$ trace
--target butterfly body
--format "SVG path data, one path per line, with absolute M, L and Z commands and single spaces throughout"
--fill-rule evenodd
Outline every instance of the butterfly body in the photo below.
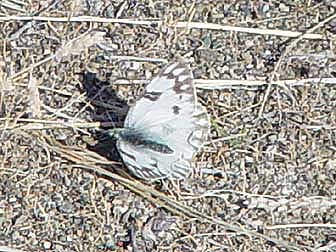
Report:
M 124 124 L 124 128 L 118 132 L 117 148 L 124 162 L 130 171 L 137 177 L 147 180 L 152 180 L 170 177 L 180 179 L 184 178 L 189 175 L 192 170 L 191 162 L 193 157 L 206 140 L 209 132 L 209 122 L 208 117 L 204 109 L 197 103 L 192 74 L 187 63 L 183 62 L 176 62 L 169 65 L 161 71 L 159 75 L 155 78 L 146 86 L 144 95 L 130 109 L 128 113 Z
M 119 135 L 119 141 L 121 140 L 127 142 L 132 145 L 141 148 L 147 148 L 157 152 L 166 154 L 173 153 L 173 150 L 163 141 L 159 138 L 153 138 L 153 135 L 146 136 L 143 132 L 140 132 L 134 129 L 124 129 L 126 130 L 120 132 Z

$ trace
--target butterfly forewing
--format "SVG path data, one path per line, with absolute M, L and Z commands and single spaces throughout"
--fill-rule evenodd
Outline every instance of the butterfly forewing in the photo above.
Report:
M 144 95 L 140 98 L 130 110 L 126 118 L 124 126 L 127 132 L 135 132 L 139 138 L 136 145 L 122 136 L 118 141 L 117 146 L 125 163 L 135 176 L 145 179 L 156 179 L 168 177 L 180 178 L 184 178 L 192 171 L 191 162 L 194 155 L 206 140 L 209 132 L 209 122 L 207 114 L 203 108 L 198 104 L 194 87 L 192 74 L 187 63 L 183 62 L 177 62 L 168 65 L 165 69 L 146 86 Z M 173 151 L 169 152 L 161 151 L 169 149 Z M 161 147 L 153 150 L 153 146 Z M 152 146 L 148 146 L 150 142 Z

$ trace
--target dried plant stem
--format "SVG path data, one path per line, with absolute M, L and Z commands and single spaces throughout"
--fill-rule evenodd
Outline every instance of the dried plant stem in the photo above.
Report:
M 0 118 L 0 122 L 4 121 L 8 122 L 4 125 L 0 125 L 0 129 L 4 129 L 9 130 L 14 129 L 19 130 L 17 129 L 32 130 L 53 129 L 76 128 L 94 128 L 109 127 L 113 127 L 115 123 L 111 122 L 69 122 L 53 121 L 33 119 L 29 119 L 21 118 L 23 119 L 7 118 Z
M 220 80 L 199 79 L 195 79 L 195 84 L 196 88 L 206 90 L 210 90 L 233 89 L 239 89 L 246 88 L 257 89 L 268 84 L 267 80 L 244 80 L 234 79 Z M 292 79 L 274 81 L 272 84 L 282 86 L 284 85 L 292 87 L 299 86 L 315 84 L 336 84 L 336 78 L 309 78 L 305 79 L 298 79 L 300 80 Z M 123 79 L 113 81 L 113 85 L 139 85 L 146 84 L 150 81 L 143 79 L 145 80 L 137 79 L 131 80 Z
M 19 77 L 24 74 L 26 74 L 31 71 L 35 68 L 55 58 L 55 55 L 51 55 L 53 56 L 49 56 L 42 60 L 33 64 L 26 68 L 12 75 L 7 79 L 12 80 L 13 80 Z
M 208 80 L 197 79 L 195 82 L 196 87 L 200 89 L 210 90 L 231 89 L 237 89 L 245 87 L 249 87 L 255 89 L 268 84 L 266 80 Z M 306 79 L 302 79 L 298 80 L 294 79 L 283 80 L 273 81 L 270 85 L 286 86 L 290 86 L 290 87 L 306 85 L 315 84 L 336 84 L 336 78 L 310 78 Z
M 0 246 L 0 252 L 25 252 L 23 250 L 19 250 L 14 248 L 12 248 L 5 246 Z
M 324 36 L 320 34 L 305 33 L 289 31 L 285 30 L 274 29 L 270 29 L 252 28 L 232 26 L 200 22 L 176 22 L 173 26 L 177 28 L 188 29 L 204 29 L 225 31 L 236 32 L 240 32 L 253 34 L 268 35 L 288 37 L 292 37 L 293 38 L 297 37 L 302 36 L 303 39 L 324 39 Z M 88 22 L 111 23 L 115 23 L 137 25 L 144 25 L 148 26 L 157 25 L 161 25 L 163 21 L 155 20 L 143 20 L 121 19 L 104 18 L 91 16 L 62 17 L 32 16 L 7 16 L 3 17 L 0 17 L 0 22 L 17 21 L 32 21 L 55 22 Z
M 299 223 L 297 224 L 288 224 L 278 225 L 266 226 L 265 228 L 269 230 L 282 229 L 302 228 L 329 228 L 334 229 L 336 228 L 336 224 L 328 223 Z

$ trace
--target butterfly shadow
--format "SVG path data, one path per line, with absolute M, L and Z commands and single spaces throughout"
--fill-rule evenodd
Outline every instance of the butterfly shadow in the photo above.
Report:
M 116 140 L 111 137 L 108 133 L 109 129 L 122 127 L 125 118 L 129 107 L 126 102 L 118 97 L 115 90 L 112 89 L 109 82 L 100 80 L 95 73 L 85 72 L 83 75 L 83 87 L 87 97 L 91 104 L 90 119 L 95 122 L 100 122 L 101 126 L 99 129 L 95 129 L 90 132 L 95 144 L 88 144 L 87 148 L 92 151 L 110 160 L 119 161 L 121 162 L 121 158 L 116 148 Z M 112 167 L 112 169 L 117 169 L 117 167 Z

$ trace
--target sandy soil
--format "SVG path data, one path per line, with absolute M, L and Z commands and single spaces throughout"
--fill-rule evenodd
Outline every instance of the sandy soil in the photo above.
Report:
M 0 246 L 0 251 L 310 251 L 336 251 L 336 16 L 335 1 L 164 1 L 109 1 L 87 0 L 25 1 L 1 0 L 0 5 Z M 199 100 L 207 110 L 211 119 L 211 141 L 197 157 L 195 172 L 190 178 L 180 182 L 168 181 L 144 183 L 130 176 L 117 153 L 113 141 L 103 137 L 102 129 L 121 127 L 129 106 L 140 96 L 144 85 L 153 78 L 164 65 L 180 56 L 194 60 L 191 65 L 196 81 Z M 200 172 L 201 167 L 220 170 L 222 175 L 205 175 Z

